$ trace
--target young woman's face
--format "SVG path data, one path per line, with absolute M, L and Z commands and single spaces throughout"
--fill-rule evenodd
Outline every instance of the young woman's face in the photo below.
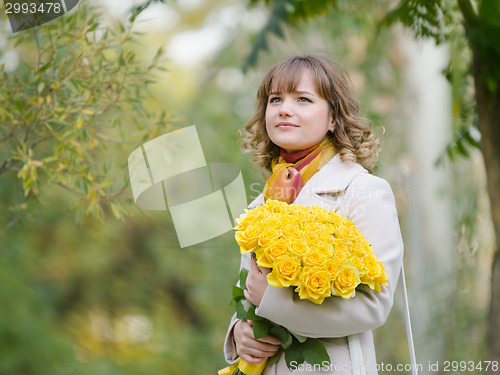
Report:
M 289 152 L 304 150 L 322 142 L 326 137 L 328 130 L 333 131 L 334 124 L 329 103 L 318 94 L 314 86 L 312 78 L 308 69 L 303 69 L 300 80 L 294 92 L 287 93 L 279 92 L 273 89 L 269 96 L 265 117 L 267 134 L 273 143 Z

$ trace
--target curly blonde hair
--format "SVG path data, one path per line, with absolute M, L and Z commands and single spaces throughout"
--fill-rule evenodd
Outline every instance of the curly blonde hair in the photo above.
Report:
M 265 117 L 270 91 L 276 91 L 289 93 L 294 92 L 300 80 L 303 69 L 308 69 L 311 74 L 316 90 L 321 97 L 329 102 L 335 122 L 335 130 L 328 134 L 343 161 L 351 161 L 359 163 L 371 173 L 374 169 L 381 141 L 372 131 L 370 121 L 359 114 L 359 105 L 338 65 L 325 57 L 314 55 L 292 56 L 282 61 L 272 68 L 264 78 L 257 92 L 257 107 L 255 113 L 245 126 L 246 133 L 243 137 L 241 145 L 243 150 L 253 154 L 252 161 L 258 166 L 270 171 L 272 160 L 278 156 L 280 148 L 271 141 L 267 134 Z

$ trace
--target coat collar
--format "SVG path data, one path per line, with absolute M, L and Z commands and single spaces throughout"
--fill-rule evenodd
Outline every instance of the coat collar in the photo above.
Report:
M 349 161 L 342 161 L 338 152 L 334 157 L 327 162 L 304 186 L 303 190 L 306 189 L 316 193 L 335 193 L 344 191 L 349 185 L 354 178 L 362 173 L 368 173 L 367 170 L 357 163 Z
M 368 173 L 368 171 L 358 163 L 347 161 L 342 161 L 338 153 L 331 159 L 316 173 L 312 177 L 305 185 L 297 197 L 296 201 L 300 199 L 302 195 L 313 193 L 338 193 L 344 191 L 355 177 L 363 173 Z M 251 202 L 248 208 L 252 209 L 264 203 L 264 198 L 262 193 L 256 199 Z

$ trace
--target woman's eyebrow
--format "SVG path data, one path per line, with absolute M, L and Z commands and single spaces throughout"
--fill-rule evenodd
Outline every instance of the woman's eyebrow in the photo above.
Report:
M 302 95 L 306 94 L 307 95 L 314 95 L 314 94 L 308 91 L 295 91 L 296 94 Z
M 290 93 L 301 95 L 305 95 L 303 94 L 310 95 L 314 95 L 314 94 L 308 91 L 299 91 L 295 90 L 297 91 L 293 91 Z M 279 91 L 273 91 L 269 93 L 269 96 L 274 95 L 281 95 L 281 92 Z

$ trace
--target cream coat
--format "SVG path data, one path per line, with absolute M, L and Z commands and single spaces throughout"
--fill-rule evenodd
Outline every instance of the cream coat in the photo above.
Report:
M 354 298 L 347 300 L 337 297 L 326 298 L 323 304 L 318 305 L 306 300 L 300 300 L 291 288 L 279 288 L 268 286 L 257 310 L 257 314 L 283 326 L 291 331 L 308 337 L 321 338 L 332 360 L 332 365 L 314 369 L 306 363 L 297 365 L 293 374 L 321 373 L 326 374 L 352 374 L 351 363 L 347 335 L 359 334 L 366 375 L 377 374 L 375 353 L 372 330 L 384 324 L 393 304 L 393 297 L 402 265 L 403 245 L 393 193 L 388 183 L 384 180 L 370 174 L 359 164 L 341 161 L 338 153 L 306 183 L 294 203 L 302 205 L 318 205 L 326 209 L 335 211 L 351 220 L 371 244 L 378 259 L 383 262 L 388 278 L 388 287 L 382 287 L 382 293 L 373 292 L 367 287 L 359 290 Z M 231 364 L 238 359 L 232 334 L 232 329 L 237 320 L 233 315 L 224 346 L 226 360 Z M 291 374 L 282 356 L 278 363 L 264 371 L 264 375 L 279 374 Z M 241 258 L 241 266 L 250 270 L 251 257 L 247 254 Z M 262 194 L 248 206 L 252 208 L 263 203 Z

